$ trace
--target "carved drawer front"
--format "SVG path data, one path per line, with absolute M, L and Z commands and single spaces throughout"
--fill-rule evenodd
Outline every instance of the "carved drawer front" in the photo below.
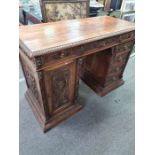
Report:
M 47 102 L 48 104 L 49 114 L 52 114 L 57 112 L 67 107 L 72 103 L 73 103 L 73 99 L 74 99 L 76 83 L 75 84 L 76 78 L 76 63 L 74 62 L 67 62 L 64 64 L 59 64 L 58 66 L 54 66 L 49 69 L 46 69 L 44 72 L 44 80 L 46 92 Z
M 132 50 L 134 43 L 132 40 L 131 42 L 129 42 L 122 44 L 116 46 L 114 50 L 115 50 L 115 53 L 127 52 Z
M 120 65 L 125 63 L 127 58 L 129 54 L 129 52 L 124 52 L 126 53 L 121 53 L 116 55 L 113 60 L 114 66 L 118 66 L 117 65 L 119 66 L 120 63 Z
M 107 46 L 112 46 L 119 43 L 119 39 L 118 36 L 114 36 L 116 37 L 112 37 L 107 39 L 102 40 L 104 41 L 104 45 Z
M 121 74 L 123 67 L 124 66 L 118 66 L 114 67 L 116 66 L 111 66 L 111 68 L 108 72 L 106 79 L 106 82 L 109 81 L 107 82 L 112 81 L 112 82 L 118 79 Z
M 129 40 L 133 40 L 135 37 L 135 32 L 134 31 L 120 35 L 119 40 L 120 38 L 120 42 L 128 41 Z
M 51 63 L 51 62 L 56 63 L 54 62 L 59 61 L 68 57 L 71 55 L 72 49 L 65 49 L 67 50 L 62 50 L 57 52 L 44 55 L 43 55 L 39 58 L 37 59 L 41 61 L 41 65 L 45 65 Z M 39 66 L 39 65 L 40 64 L 36 65 Z
M 116 80 L 120 79 L 120 77 L 122 73 L 122 71 L 125 65 L 127 58 L 129 54 L 129 52 L 124 52 L 126 53 L 122 52 L 124 53 L 118 53 L 113 59 L 109 69 L 108 72 L 105 82 L 105 86 L 116 81 Z

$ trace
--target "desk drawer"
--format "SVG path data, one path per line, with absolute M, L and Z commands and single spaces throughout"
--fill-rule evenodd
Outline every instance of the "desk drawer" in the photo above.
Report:
M 108 71 L 108 72 L 105 82 L 105 86 L 106 86 L 120 79 L 120 77 L 124 68 L 126 64 L 127 59 L 129 54 L 129 52 L 120 52 L 122 53 L 117 53 L 113 58 L 112 62 Z
M 70 56 L 71 56 L 72 49 L 68 49 L 70 50 L 66 50 L 65 53 L 63 50 L 61 51 L 56 52 L 40 56 L 41 57 L 37 57 L 36 56 L 35 61 L 37 68 L 41 68 L 41 67 L 49 65 L 51 63 L 55 63 L 62 60 L 66 59 Z
M 116 54 L 116 55 L 113 59 L 113 63 L 122 63 L 123 64 L 126 60 L 127 56 L 128 58 L 129 52 L 121 52 L 123 53 Z
M 114 48 L 114 52 L 117 53 L 119 53 L 131 51 L 132 47 L 133 49 L 134 41 L 132 41 L 118 45 Z
M 120 38 L 120 42 L 122 42 L 132 40 L 135 38 L 135 31 L 134 31 L 120 35 L 119 40 Z

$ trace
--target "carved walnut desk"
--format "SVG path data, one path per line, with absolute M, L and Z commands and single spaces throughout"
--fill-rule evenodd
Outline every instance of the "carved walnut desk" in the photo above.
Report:
M 98 94 L 102 96 L 123 84 L 122 76 L 131 51 L 134 44 L 134 24 L 129 22 L 111 17 L 105 16 L 103 17 L 98 17 L 73 20 L 69 20 L 52 23 L 48 23 L 25 26 L 20 26 L 19 30 L 20 38 L 20 59 L 27 85 L 26 97 L 36 118 L 43 129 L 44 132 L 66 119 L 81 109 L 82 105 L 77 102 L 79 77 L 91 88 Z

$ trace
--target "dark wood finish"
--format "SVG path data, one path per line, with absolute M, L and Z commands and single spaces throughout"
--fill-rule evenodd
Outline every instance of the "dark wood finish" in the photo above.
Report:
M 78 95 L 78 90 L 79 78 L 81 77 L 84 82 L 98 94 L 102 96 L 113 90 L 124 83 L 122 76 L 134 43 L 134 24 L 111 17 L 93 17 L 95 18 L 90 18 L 68 21 L 63 21 L 52 23 L 47 23 L 28 26 L 20 26 L 20 58 L 27 85 L 26 97 L 37 119 L 44 131 L 46 131 L 69 117 L 81 109 L 82 105 L 78 103 L 77 99 Z
M 125 43 L 124 43 L 108 49 L 103 51 L 99 51 L 99 52 L 86 57 L 83 61 L 82 68 L 82 73 L 81 77 L 87 84 L 89 86 L 97 93 L 101 96 L 103 96 L 107 94 L 110 91 L 116 88 L 124 83 L 124 82 L 122 79 L 124 69 L 128 60 L 130 54 L 132 50 L 133 44 L 134 46 L 134 41 L 130 41 Z

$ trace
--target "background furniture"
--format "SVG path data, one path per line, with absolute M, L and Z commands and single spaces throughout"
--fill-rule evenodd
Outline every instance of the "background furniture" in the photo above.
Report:
M 100 11 L 98 14 L 98 16 L 104 16 L 106 15 L 114 17 L 123 19 L 124 20 L 131 21 L 129 22 L 134 22 L 135 20 L 135 1 L 133 0 L 109 0 L 105 1 L 105 4 L 109 5 L 104 7 L 104 11 Z
M 33 26 L 21 26 L 19 31 L 20 35 L 20 58 L 27 85 L 26 97 L 37 119 L 44 131 L 46 131 L 69 117 L 81 109 L 82 105 L 78 101 L 78 88 L 79 78 L 81 77 L 84 82 L 98 94 L 102 96 L 113 90 L 123 84 L 123 73 L 134 44 L 134 24 L 129 22 L 106 16 L 107 17 L 100 17 L 88 18 L 77 20 L 71 20 L 42 24 L 37 24 Z
M 133 22 L 135 21 L 135 0 L 123 0 L 121 8 L 121 18 L 128 21 Z
M 97 16 L 99 10 L 103 9 L 104 6 L 103 3 L 98 2 L 95 0 L 90 0 L 89 8 L 90 6 L 89 11 L 89 17 L 93 17 Z
M 44 22 L 55 21 L 63 20 L 68 19 L 75 19 L 84 18 L 88 16 L 89 10 L 89 1 L 87 0 L 56 0 L 58 1 L 52 0 L 41 0 L 41 5 L 43 20 Z
M 41 17 L 36 13 L 33 7 L 32 8 L 31 6 L 29 11 L 23 9 L 23 10 L 22 14 L 23 12 L 24 25 L 37 24 L 38 24 L 43 22 Z
M 98 13 L 98 16 L 111 16 L 117 18 L 121 18 L 121 11 L 119 10 L 112 11 L 114 10 L 110 11 L 107 12 L 103 11 L 102 11 Z
M 89 16 L 89 0 L 56 0 L 35 0 L 35 2 L 34 4 L 34 0 L 31 0 L 29 3 L 29 10 L 24 9 L 23 13 L 24 19 L 24 23 L 27 24 L 29 23 L 27 22 L 34 24 L 42 22 L 47 22 L 63 20 L 70 19 L 75 19 L 84 18 Z M 21 1 L 20 6 L 20 7 L 23 6 Z M 37 2 L 38 4 L 37 6 L 36 4 Z
M 111 2 L 111 0 L 105 0 L 104 5 L 104 11 L 106 12 L 110 10 Z
M 122 0 L 111 0 L 111 3 L 110 8 L 112 8 L 114 10 L 120 10 L 122 2 Z

